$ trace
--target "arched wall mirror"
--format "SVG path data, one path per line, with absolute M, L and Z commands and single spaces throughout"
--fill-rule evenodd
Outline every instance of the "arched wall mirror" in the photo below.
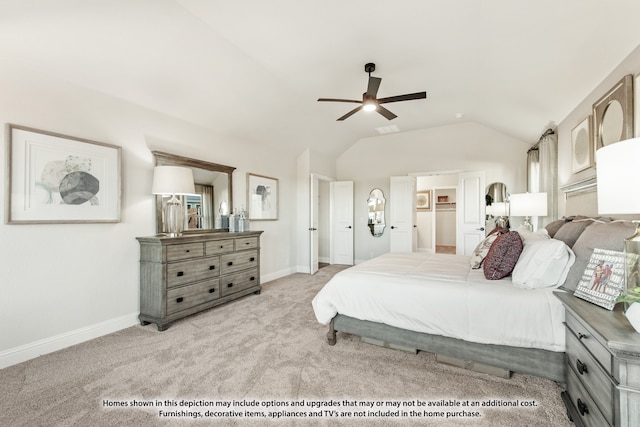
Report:
M 184 233 L 202 232 L 217 229 L 228 229 L 228 214 L 233 210 L 232 189 L 232 174 L 236 167 L 223 165 L 157 151 L 152 151 L 156 162 L 156 166 L 182 166 L 192 168 L 197 195 L 180 196 L 185 207 L 187 220 Z M 156 230 L 158 234 L 163 233 L 162 226 L 162 220 L 163 204 L 169 199 L 160 195 L 156 195 Z
M 373 189 L 370 193 L 367 201 L 368 207 L 368 224 L 371 234 L 375 237 L 379 237 L 383 234 L 385 226 L 385 218 L 384 214 L 386 201 L 383 194 L 382 190 L 378 189 Z
M 486 191 L 486 205 L 489 206 L 493 203 L 504 203 L 508 202 L 508 195 L 507 188 L 505 184 L 500 182 L 495 182 L 488 185 Z

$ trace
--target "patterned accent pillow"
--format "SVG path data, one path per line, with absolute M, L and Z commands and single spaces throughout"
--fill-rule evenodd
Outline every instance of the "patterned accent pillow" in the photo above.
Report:
M 483 265 L 483 270 L 485 278 L 489 280 L 499 280 L 511 274 L 516 264 L 523 249 L 523 242 L 519 232 L 504 230 L 499 232 L 497 237 L 491 246 L 485 258 Z
M 497 227 L 486 236 L 477 246 L 472 253 L 470 259 L 470 265 L 472 269 L 480 269 L 485 258 L 491 246 L 497 237 L 500 230 L 504 229 Z

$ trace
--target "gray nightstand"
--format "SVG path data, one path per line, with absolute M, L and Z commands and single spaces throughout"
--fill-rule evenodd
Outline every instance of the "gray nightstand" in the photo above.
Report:
M 566 359 L 568 366 L 566 373 L 566 390 L 561 394 L 570 417 L 577 426 L 640 426 L 640 334 L 636 332 L 625 318 L 620 303 L 612 312 L 563 292 L 554 292 L 564 305 L 566 310 Z

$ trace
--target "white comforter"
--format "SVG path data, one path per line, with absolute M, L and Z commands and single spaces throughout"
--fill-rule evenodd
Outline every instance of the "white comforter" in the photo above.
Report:
M 513 286 L 510 278 L 489 281 L 484 278 L 482 270 L 471 270 L 469 257 L 454 255 L 415 253 L 389 253 L 355 266 L 336 274 L 313 299 L 312 304 L 317 320 L 326 325 L 338 313 L 359 319 L 382 323 L 405 329 L 456 338 L 472 342 L 544 349 L 561 352 L 565 350 L 564 311 L 562 304 L 552 294 L 555 288 L 524 289 Z

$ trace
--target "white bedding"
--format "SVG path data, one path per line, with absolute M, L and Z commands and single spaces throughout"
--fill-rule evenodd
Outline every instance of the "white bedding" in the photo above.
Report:
M 317 320 L 326 325 L 338 313 L 359 319 L 382 323 L 409 330 L 451 337 L 473 342 L 542 349 L 560 352 L 565 350 L 564 309 L 559 300 L 552 295 L 554 288 L 528 289 L 518 288 L 512 284 L 510 277 L 500 280 L 485 280 L 482 270 L 471 270 L 468 256 L 416 253 L 389 253 L 354 266 L 335 275 L 313 299 L 312 304 Z

